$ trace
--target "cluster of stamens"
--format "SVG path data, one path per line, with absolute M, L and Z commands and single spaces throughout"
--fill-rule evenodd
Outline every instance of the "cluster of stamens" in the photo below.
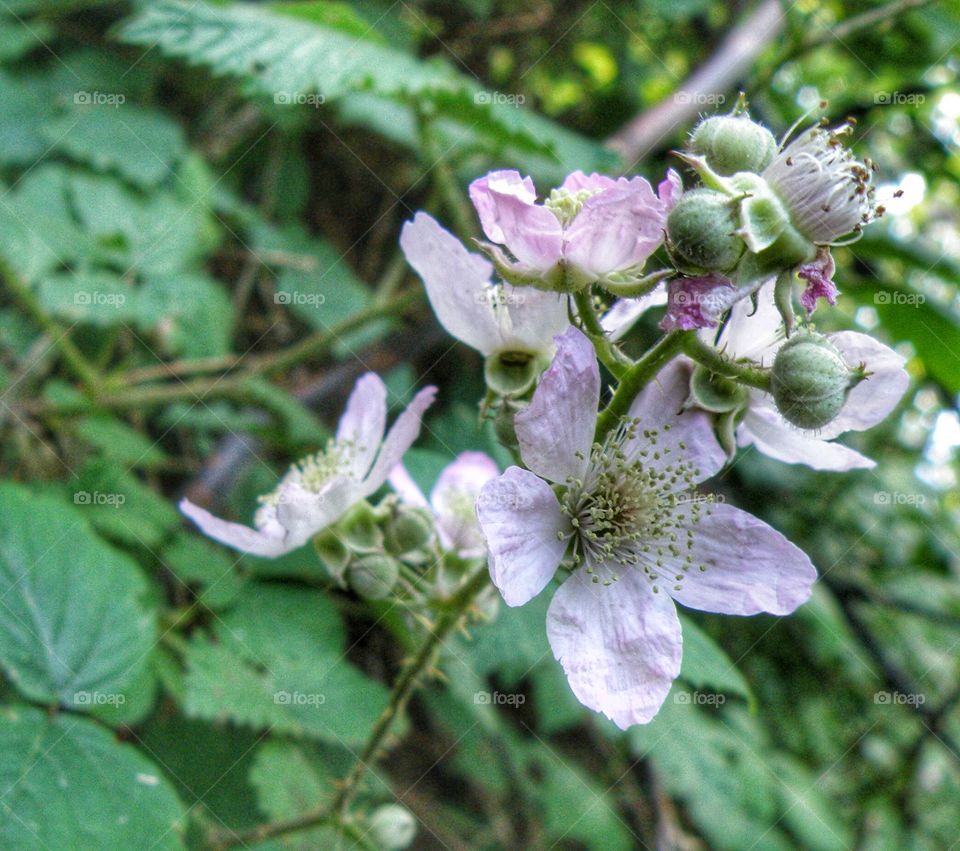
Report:
M 571 222 L 581 210 L 586 200 L 603 190 L 597 189 L 589 189 L 571 190 L 556 188 L 551 191 L 549 198 L 544 202 L 544 206 L 552 212 L 564 228 Z
M 852 134 L 853 124 L 849 121 L 833 129 L 821 125 L 806 131 L 783 149 L 763 173 L 764 177 L 790 211 L 794 224 L 801 233 L 817 245 L 828 245 L 849 234 L 859 234 L 863 226 L 884 212 L 874 204 L 875 191 L 870 178 L 877 167 L 869 160 L 859 162 L 844 144 L 843 137 Z
M 686 448 L 682 441 L 671 446 L 663 437 L 671 428 L 641 430 L 638 419 L 626 419 L 602 441 L 593 445 L 584 479 L 569 477 L 561 501 L 561 507 L 573 529 L 566 537 L 570 540 L 570 555 L 575 566 L 592 574 L 593 581 L 610 584 L 619 578 L 618 569 L 640 568 L 658 592 L 658 582 L 670 582 L 677 591 L 690 569 L 702 571 L 707 567 L 695 561 L 693 554 L 695 527 L 714 500 L 713 496 L 700 496 L 693 491 L 699 476 L 696 467 L 678 456 Z M 602 576 L 595 569 L 603 565 Z
M 304 458 L 292 465 L 277 487 L 269 493 L 259 497 L 259 502 L 264 505 L 276 505 L 283 492 L 283 486 L 292 480 L 308 491 L 318 494 L 327 483 L 337 476 L 344 475 L 349 469 L 348 460 L 355 447 L 351 441 L 338 441 L 332 438 L 327 441 L 324 449 Z

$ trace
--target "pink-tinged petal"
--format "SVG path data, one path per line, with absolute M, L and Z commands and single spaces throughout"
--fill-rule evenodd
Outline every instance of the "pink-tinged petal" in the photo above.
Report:
M 388 482 L 393 490 L 397 493 L 403 503 L 413 507 L 422 508 L 428 508 L 429 504 L 425 496 L 409 474 L 403 464 L 399 462 L 391 471 L 388 476 Z
M 484 485 L 477 500 L 477 516 L 487 545 L 489 570 L 492 580 L 510 607 L 523 605 L 543 590 L 552 578 L 566 550 L 566 541 L 559 536 L 569 534 L 570 527 L 551 488 L 534 474 L 517 467 L 510 467 L 504 474 Z
M 811 263 L 800 266 L 798 276 L 804 279 L 807 283 L 804 291 L 800 297 L 801 304 L 808 315 L 813 315 L 818 299 L 823 298 L 831 305 L 835 305 L 839 292 L 833 281 L 835 266 L 829 248 L 820 247 L 815 258 Z
M 492 241 L 506 246 L 520 262 L 531 269 L 545 272 L 553 268 L 562 257 L 562 226 L 554 214 L 546 208 L 535 203 L 535 192 L 530 178 L 522 178 L 516 171 L 498 171 L 473 181 L 469 188 L 469 195 L 477 210 L 485 234 Z
M 564 256 L 568 265 L 577 268 L 587 277 L 601 280 L 614 273 L 636 268 L 645 262 L 663 241 L 666 216 L 662 205 L 647 182 L 641 178 L 634 178 L 628 185 L 609 190 L 590 197 L 566 230 Z
M 500 471 L 495 461 L 484 453 L 468 451 L 458 455 L 456 459 L 444 468 L 431 492 L 430 503 L 435 514 L 438 535 L 444 547 L 455 550 L 464 558 L 479 556 L 484 552 L 484 542 L 476 514 L 475 503 L 484 485 L 499 476 Z
M 373 372 L 364 375 L 357 380 L 338 425 L 336 442 L 349 447 L 350 471 L 355 478 L 361 479 L 370 467 L 383 438 L 386 421 L 387 409 L 386 399 L 387 391 L 383 381 Z
M 870 374 L 868 378 L 852 388 L 837 418 L 820 431 L 820 436 L 829 438 L 850 430 L 861 431 L 871 428 L 883 420 L 894 410 L 909 387 L 910 379 L 905 367 L 906 361 L 904 357 L 871 336 L 851 331 L 844 331 L 829 335 L 829 340 L 837 347 L 847 364 L 854 368 L 863 363 Z
M 619 340 L 626 334 L 646 311 L 654 307 L 661 306 L 667 302 L 667 293 L 665 288 L 658 287 L 653 291 L 637 298 L 626 298 L 617 300 L 601 319 L 601 327 L 613 341 Z
M 657 193 L 659 199 L 664 206 L 666 214 L 670 212 L 678 200 L 683 191 L 682 180 L 680 175 L 674 169 L 669 169 L 666 174 L 665 178 L 658 184 Z
M 627 183 L 626 178 L 622 177 L 615 179 L 595 172 L 588 176 L 579 170 L 570 174 L 561 185 L 561 189 L 570 192 L 577 192 L 585 190 L 592 192 L 599 192 L 618 187 Z
M 810 433 L 796 429 L 784 420 L 775 409 L 762 405 L 751 404 L 737 432 L 738 443 L 742 446 L 753 445 L 763 454 L 781 462 L 802 464 L 816 470 L 833 471 L 844 471 L 854 469 L 869 469 L 875 466 L 875 462 L 843 444 L 826 441 Z
M 647 463 L 667 465 L 681 461 L 694 468 L 692 482 L 699 482 L 711 477 L 723 467 L 726 461 L 726 455 L 715 436 L 710 417 L 700 409 L 683 409 L 688 399 L 691 367 L 685 360 L 675 360 L 669 364 L 644 388 L 631 405 L 628 415 L 639 420 L 637 437 L 625 445 L 624 450 L 629 457 L 635 452 L 646 449 L 651 450 Z M 656 445 L 643 435 L 643 431 L 656 431 Z M 688 488 L 690 483 L 684 479 L 675 484 L 680 489 Z M 661 461 L 654 460 L 653 451 L 660 453 Z
M 418 392 L 407 408 L 399 415 L 387 434 L 377 458 L 363 483 L 361 497 L 369 496 L 383 484 L 391 470 L 400 462 L 403 456 L 420 434 L 423 413 L 428 409 L 435 399 L 437 388 L 430 386 Z
M 426 213 L 419 212 L 412 222 L 405 223 L 401 232 L 400 245 L 408 261 L 424 282 L 428 297 L 439 322 L 451 335 L 485 355 L 491 354 L 498 348 L 500 341 L 499 330 L 492 303 L 496 291 L 491 285 L 493 266 L 482 256 L 468 252 L 460 242 Z
M 756 304 L 752 298 L 741 299 L 731 308 L 729 317 L 719 337 L 719 345 L 730 358 L 748 358 L 766 366 L 770 366 L 778 348 L 784 341 L 782 330 L 782 318 L 775 304 L 774 295 L 775 278 L 771 278 L 756 291 Z
M 570 475 L 581 477 L 586 470 L 595 432 L 600 389 L 600 376 L 594 349 L 587 337 L 576 328 L 572 327 L 556 338 L 557 353 L 551 366 L 543 375 L 529 406 L 517 415 L 514 422 L 522 459 L 527 467 L 541 477 L 557 483 L 564 483 Z
M 737 290 L 729 280 L 721 275 L 711 273 L 703 277 L 677 278 L 668 283 L 668 309 L 659 326 L 662 330 L 691 330 L 716 326 L 721 315 L 738 300 Z
M 547 634 L 553 653 L 563 667 L 573 692 L 582 704 L 605 715 L 622 729 L 649 722 L 656 715 L 680 669 L 682 646 L 681 628 L 674 603 L 665 592 L 654 593 L 642 571 L 628 569 L 611 586 L 592 582 L 589 574 L 580 569 L 568 579 L 554 595 L 547 614 Z
M 682 605 L 699 610 L 724 614 L 751 615 L 763 612 L 778 615 L 789 614 L 809 598 L 818 574 L 808 556 L 780 533 L 751 514 L 726 504 L 720 503 L 708 507 L 700 506 L 700 520 L 689 527 L 693 530 L 693 548 L 683 550 L 694 560 L 681 581 L 675 581 L 674 575 L 665 575 L 658 586 Z M 684 574 L 684 561 L 678 561 L 677 565 L 665 564 L 664 572 L 675 571 L 675 575 Z
M 363 498 L 359 481 L 351 477 L 338 477 L 331 480 L 318 492 L 305 489 L 294 478 L 283 482 L 278 490 L 276 506 L 276 518 L 286 531 L 285 543 L 292 548 L 300 547 L 317 534 L 341 518 L 352 505 Z
M 540 290 L 529 287 L 520 288 L 504 285 L 502 289 L 504 297 L 505 311 L 509 324 L 509 332 L 503 330 L 504 344 L 502 348 L 553 354 L 554 338 L 569 326 L 568 297 L 564 294 Z
M 268 558 L 274 558 L 294 549 L 296 545 L 288 545 L 279 527 L 272 527 L 269 533 L 217 518 L 209 512 L 184 498 L 179 505 L 180 510 L 198 526 L 203 533 L 219 542 L 242 552 Z

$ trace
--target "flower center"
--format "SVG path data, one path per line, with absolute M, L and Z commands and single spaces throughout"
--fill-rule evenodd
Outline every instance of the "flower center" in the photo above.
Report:
M 764 172 L 764 176 L 790 211 L 796 228 L 815 244 L 824 245 L 850 233 L 859 233 L 862 226 L 880 214 L 874 203 L 874 188 L 871 183 L 873 164 L 868 160 L 860 163 L 844 145 L 842 137 L 852 133 L 852 125 L 848 123 L 834 129 L 818 127 L 807 131 L 784 149 Z
M 552 212 L 564 227 L 570 224 L 582 208 L 587 199 L 603 191 L 602 189 L 582 189 L 573 191 L 560 188 L 556 188 L 551 191 L 550 197 L 544 201 L 544 206 Z
M 658 582 L 671 582 L 677 591 L 689 569 L 706 570 L 705 566 L 696 562 L 692 553 L 696 526 L 716 497 L 696 495 L 694 487 L 700 473 L 692 463 L 678 456 L 686 448 L 682 441 L 670 447 L 664 437 L 671 427 L 641 430 L 638 419 L 625 419 L 603 442 L 594 444 L 583 480 L 570 477 L 561 499 L 561 508 L 574 529 L 570 535 L 572 558 L 576 566 L 584 566 L 595 582 L 610 584 L 619 578 L 618 569 L 640 568 L 658 591 Z
M 324 449 L 306 457 L 292 465 L 275 489 L 267 494 L 259 497 L 259 502 L 264 505 L 276 506 L 280 499 L 285 484 L 295 481 L 306 490 L 313 493 L 320 493 L 331 480 L 349 473 L 351 459 L 359 448 L 351 441 L 339 441 L 329 438 Z

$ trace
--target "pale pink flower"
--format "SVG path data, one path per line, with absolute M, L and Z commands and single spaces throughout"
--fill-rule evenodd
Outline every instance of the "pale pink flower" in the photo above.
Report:
M 508 279 L 548 289 L 575 290 L 592 283 L 621 284 L 637 281 L 647 259 L 662 244 L 667 215 L 681 192 L 680 178 L 672 169 L 658 187 L 657 195 L 643 177 L 615 179 L 597 174 L 587 176 L 578 171 L 568 176 L 543 204 L 539 204 L 532 179 L 510 170 L 496 171 L 474 181 L 468 189 L 486 236 L 494 245 L 485 246 Z M 497 245 L 509 250 L 510 258 Z
M 485 554 L 484 540 L 477 519 L 475 505 L 482 487 L 489 481 L 499 475 L 499 468 L 494 460 L 482 452 L 468 451 L 460 454 L 441 471 L 428 500 L 401 463 L 389 474 L 389 482 L 404 502 L 411 506 L 426 508 L 432 512 L 440 542 L 445 549 L 455 551 L 461 558 L 475 558 Z
M 737 443 L 742 446 L 754 445 L 760 452 L 780 461 L 803 464 L 818 470 L 846 471 L 850 469 L 875 467 L 875 462 L 852 449 L 832 440 L 845 432 L 866 430 L 878 424 L 892 412 L 909 386 L 904 357 L 870 336 L 850 330 L 825 335 L 851 368 L 864 363 L 869 376 L 851 389 L 839 416 L 817 431 L 802 430 L 787 422 L 777 411 L 772 396 L 754 388 L 749 389 L 748 406 L 737 432 Z M 749 299 L 737 303 L 731 311 L 730 318 L 717 339 L 717 345 L 731 358 L 747 358 L 769 368 L 784 340 L 780 314 L 775 306 L 772 285 L 767 284 L 758 290 L 756 308 Z
M 680 670 L 682 638 L 674 601 L 705 611 L 741 615 L 790 613 L 809 597 L 816 573 L 807 556 L 772 528 L 746 512 L 696 495 L 693 487 L 719 470 L 725 458 L 705 413 L 682 410 L 688 394 L 686 365 L 674 361 L 635 399 L 625 420 L 598 445 L 594 441 L 601 382 L 593 346 L 579 330 L 571 328 L 560 337 L 554 363 L 544 374 L 529 407 L 515 418 L 524 469 L 514 466 L 482 488 L 476 509 L 486 539 L 490 574 L 508 605 L 521 606 L 545 588 L 566 556 L 574 563 L 547 610 L 547 637 L 579 701 L 609 717 L 622 728 L 652 720 Z
M 419 392 L 384 437 L 387 412 L 387 389 L 375 373 L 367 373 L 357 381 L 338 426 L 336 437 L 330 440 L 325 450 L 307 457 L 291 467 L 274 491 L 260 498 L 261 504 L 255 515 L 253 528 L 220 519 L 186 499 L 180 502 L 180 510 L 196 523 L 205 534 L 226 545 L 245 553 L 266 557 L 277 557 L 302 546 L 315 535 L 338 520 L 351 506 L 374 493 L 419 435 L 422 415 L 434 400 L 436 388 L 428 387 Z

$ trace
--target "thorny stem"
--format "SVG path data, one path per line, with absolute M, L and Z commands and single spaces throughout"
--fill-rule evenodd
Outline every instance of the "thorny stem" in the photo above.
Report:
M 765 391 L 770 390 L 770 371 L 756 366 L 751 363 L 738 362 L 725 355 L 719 350 L 706 343 L 695 333 L 691 333 L 683 340 L 683 352 L 693 360 L 709 369 L 713 373 Z
M 621 376 L 619 385 L 608 405 L 598 416 L 595 439 L 599 442 L 611 430 L 628 411 L 633 401 L 644 387 L 653 379 L 663 366 L 681 352 L 686 337 L 696 333 L 691 331 L 671 331 L 664 336 L 638 360 Z
M 573 299 L 584 331 L 590 339 L 595 349 L 598 358 L 615 378 L 621 378 L 628 369 L 633 364 L 607 336 L 594 309 L 592 294 L 589 287 L 574 292 Z
M 267 839 L 308 829 L 323 824 L 329 824 L 356 833 L 360 830 L 348 818 L 350 804 L 358 791 L 361 782 L 377 759 L 379 752 L 421 678 L 432 666 L 443 642 L 458 625 L 480 592 L 488 585 L 489 575 L 485 565 L 477 568 L 467 581 L 445 601 L 440 604 L 440 613 L 434 625 L 393 685 L 387 707 L 374 726 L 361 753 L 340 785 L 339 791 L 330 805 L 318 807 L 295 818 L 267 823 L 243 832 L 214 835 L 211 844 L 215 850 L 258 843 Z

